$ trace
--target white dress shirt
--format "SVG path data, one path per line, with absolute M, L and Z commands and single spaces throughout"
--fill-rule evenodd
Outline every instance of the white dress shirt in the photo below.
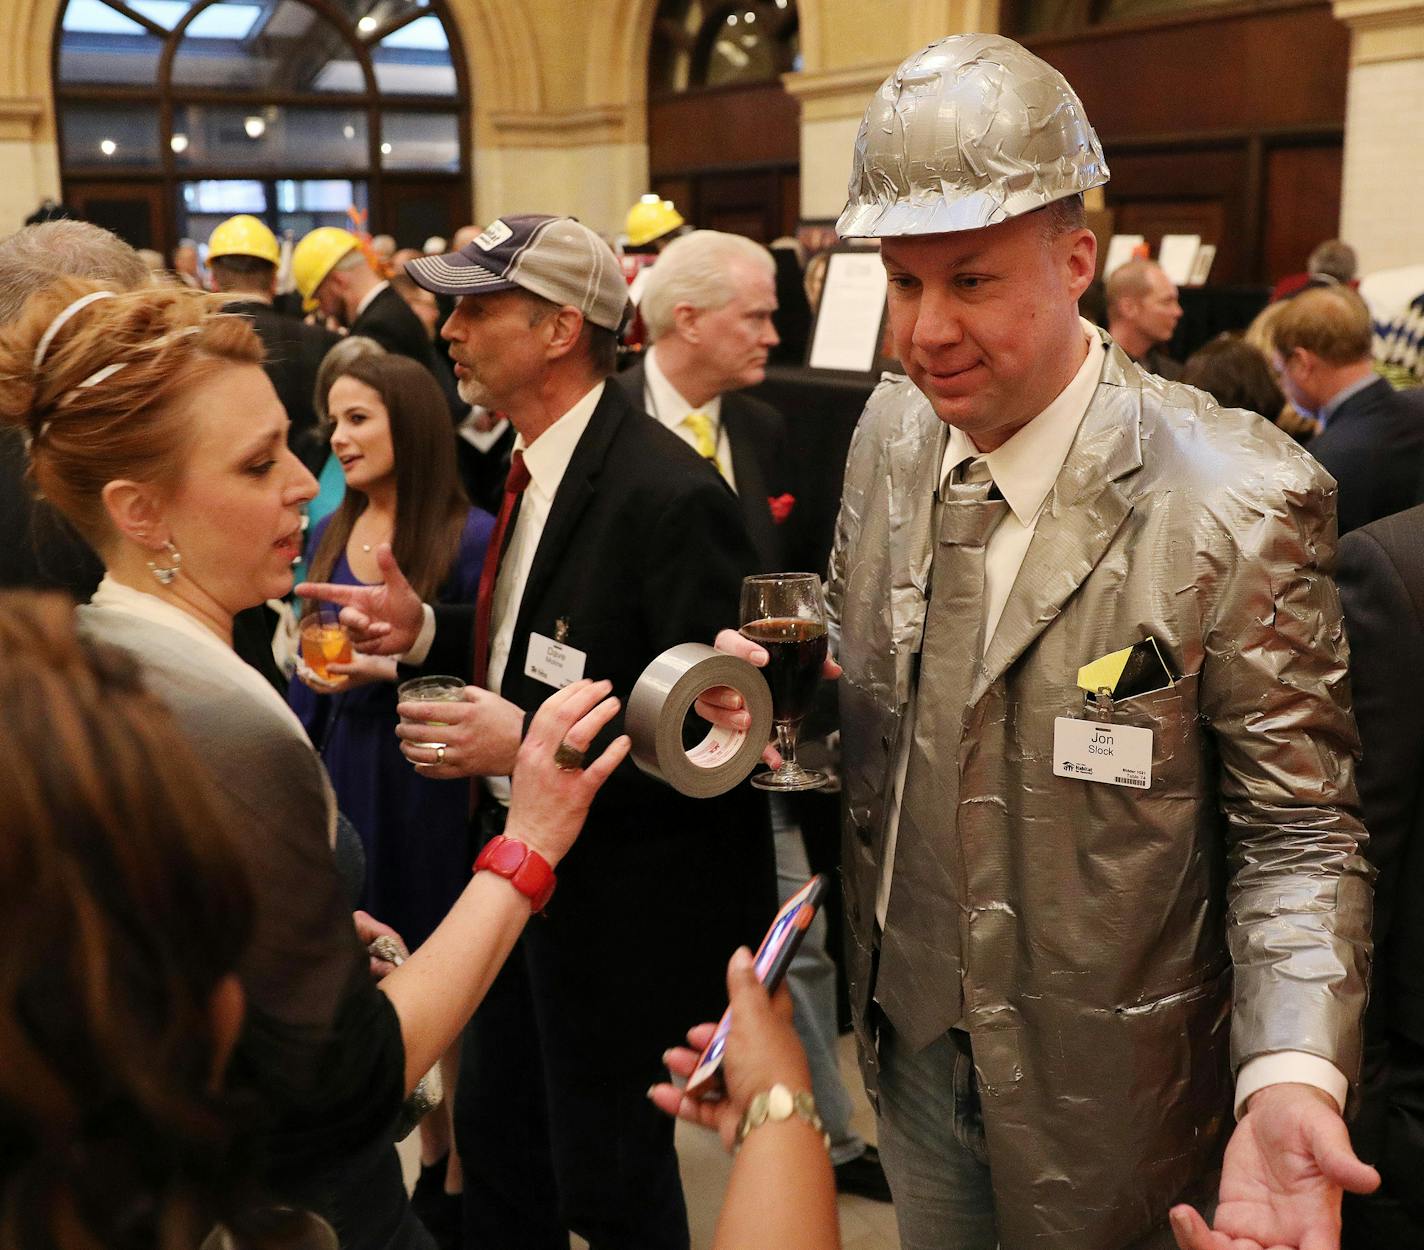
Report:
M 694 433 L 682 422 L 689 413 L 699 411 L 707 416 L 714 432 L 718 468 L 729 485 L 736 491 L 729 438 L 721 417 L 721 396 L 716 396 L 699 408 L 688 402 L 670 382 L 657 362 L 657 350 L 655 345 L 644 353 L 645 384 L 645 402 L 651 415 L 695 450 L 699 451 Z
M 519 434 L 512 451 L 522 453 L 530 476 L 499 569 L 491 610 L 491 647 L 485 687 L 498 695 L 509 660 L 513 636 L 526 583 L 556 494 L 576 448 L 604 392 L 606 381 L 599 382 L 529 445 Z M 401 658 L 408 664 L 421 664 L 428 653 L 435 634 L 435 616 L 429 604 L 424 605 L 424 623 L 414 646 Z M 485 784 L 492 795 L 507 806 L 511 794 L 508 777 L 486 777 Z
M 1089 347 L 1084 361 L 1068 385 L 1046 409 L 993 452 L 980 454 L 970 438 L 957 428 L 952 428 L 941 465 L 942 488 L 955 467 L 972 457 L 963 475 L 969 481 L 992 477 L 1010 508 L 985 544 L 985 648 L 991 640 L 1032 539 L 1042 507 L 1064 465 L 1078 428 L 1091 402 L 1103 367 L 1103 351 L 1095 331 L 1084 321 Z M 1303 1052 L 1285 1051 L 1256 1057 L 1244 1064 L 1237 1077 L 1235 1107 L 1238 1118 L 1251 1095 L 1270 1084 L 1293 1082 L 1311 1085 L 1328 1093 L 1342 1111 L 1349 1087 L 1345 1075 L 1329 1061 Z M 889 902 L 900 808 L 915 725 L 916 692 L 912 689 L 906 712 L 890 810 L 887 819 L 884 856 L 876 903 L 877 919 L 883 931 Z

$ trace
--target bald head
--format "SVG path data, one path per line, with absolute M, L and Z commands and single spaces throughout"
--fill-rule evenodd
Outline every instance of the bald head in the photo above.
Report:
M 1182 315 L 1176 286 L 1159 265 L 1147 259 L 1134 259 L 1119 267 L 1108 277 L 1105 291 L 1110 335 L 1133 359 L 1140 359 L 1153 348 L 1170 340 Z
M 25 227 L 0 241 L 0 325 L 16 321 L 30 295 L 64 276 L 94 279 L 117 291 L 128 291 L 150 284 L 151 273 L 138 253 L 115 235 L 89 222 L 61 219 Z

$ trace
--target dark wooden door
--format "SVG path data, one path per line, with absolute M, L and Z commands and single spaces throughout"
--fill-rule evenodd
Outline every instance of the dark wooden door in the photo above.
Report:
M 459 177 L 404 176 L 387 174 L 383 178 L 378 203 L 373 206 L 371 233 L 389 233 L 395 237 L 398 247 L 420 247 L 428 237 L 438 236 L 449 240 L 457 229 L 472 222 L 469 191 Z
M 163 187 L 158 180 L 95 181 L 68 182 L 64 190 L 65 200 L 80 217 L 111 231 L 135 248 L 151 248 L 162 252 L 166 251 L 163 227 Z

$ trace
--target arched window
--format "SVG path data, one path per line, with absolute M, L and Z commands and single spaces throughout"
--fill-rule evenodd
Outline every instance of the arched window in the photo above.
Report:
M 738 0 L 737 4 L 722 0 L 663 0 L 655 23 L 650 60 L 650 94 L 655 95 L 705 87 L 728 86 L 774 81 L 783 73 L 800 68 L 797 15 L 794 0 Z
M 394 233 L 402 244 L 418 245 L 428 234 L 445 233 L 469 220 L 469 123 L 463 59 L 441 0 L 67 0 L 56 41 L 56 91 L 65 197 L 87 216 L 111 227 L 137 245 L 168 249 L 182 236 L 205 240 L 213 225 L 234 212 L 255 212 L 277 231 L 299 235 L 319 224 L 350 224 L 352 212 L 373 231 Z

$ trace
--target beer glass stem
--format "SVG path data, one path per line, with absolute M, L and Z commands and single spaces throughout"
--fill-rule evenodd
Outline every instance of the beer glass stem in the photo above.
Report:
M 802 771 L 796 760 L 796 747 L 799 734 L 799 721 L 777 721 L 775 725 L 776 741 L 777 749 L 782 758 L 783 763 L 777 771 L 777 776 L 788 777 L 798 775 Z

